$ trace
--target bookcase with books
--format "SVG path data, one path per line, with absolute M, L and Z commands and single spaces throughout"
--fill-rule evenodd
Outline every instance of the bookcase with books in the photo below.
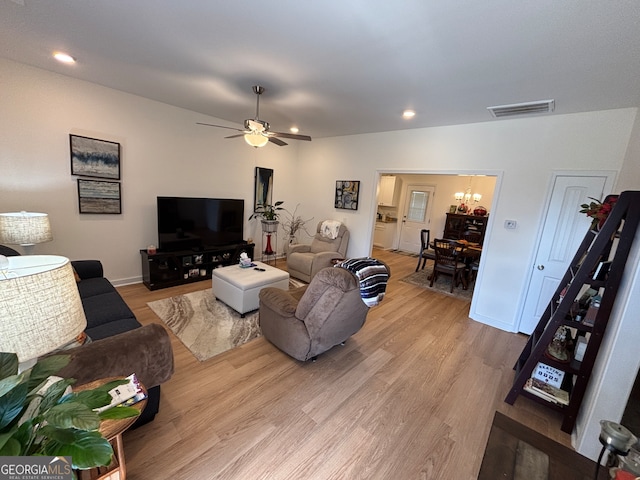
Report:
M 520 395 L 524 396 L 558 411 L 563 414 L 562 430 L 568 433 L 572 432 L 603 338 L 617 294 L 627 258 L 640 222 L 640 191 L 625 191 L 618 197 L 614 207 L 599 231 L 591 230 L 587 232 L 571 263 L 514 366 L 515 374 L 513 385 L 504 401 L 512 405 Z

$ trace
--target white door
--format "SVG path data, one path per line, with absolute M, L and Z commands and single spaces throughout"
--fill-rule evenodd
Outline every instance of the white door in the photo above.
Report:
M 555 180 L 530 280 L 520 321 L 519 331 L 528 334 L 534 330 L 558 286 L 590 225 L 590 219 L 579 212 L 581 203 L 590 203 L 588 197 L 602 199 L 607 176 L 590 177 L 582 176 L 558 176 Z
M 404 251 L 414 253 L 418 253 L 421 247 L 420 234 L 420 229 L 428 229 L 430 224 L 432 199 L 434 194 L 434 187 L 422 185 L 407 185 L 404 196 L 405 200 L 400 229 L 400 237 L 398 249 Z

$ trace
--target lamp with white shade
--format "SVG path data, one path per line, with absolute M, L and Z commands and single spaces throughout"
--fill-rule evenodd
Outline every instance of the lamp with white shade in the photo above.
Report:
M 84 332 L 86 325 L 86 319 L 70 260 L 64 257 L 49 255 L 31 255 L 29 256 L 0 257 L 0 351 L 16 353 L 21 364 L 32 361 L 71 342 Z
M 21 245 L 27 254 L 31 253 L 33 245 L 46 242 L 53 240 L 48 215 L 45 213 L 23 212 L 0 213 L 0 244 Z

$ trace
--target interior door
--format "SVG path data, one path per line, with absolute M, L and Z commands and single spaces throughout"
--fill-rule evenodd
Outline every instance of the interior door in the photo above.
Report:
M 403 210 L 400 231 L 400 237 L 398 249 L 404 251 L 414 253 L 418 253 L 421 247 L 420 234 L 420 229 L 428 229 L 430 224 L 432 200 L 435 191 L 434 187 L 422 185 L 410 185 L 406 187 L 404 196 L 405 200 Z
M 579 206 L 590 201 L 588 197 L 603 199 L 604 188 L 607 180 L 607 176 L 558 176 L 555 180 L 546 216 L 543 225 L 543 229 L 531 275 L 520 320 L 519 331 L 529 334 L 534 330 L 566 270 L 578 247 L 590 225 L 590 219 L 579 212 Z

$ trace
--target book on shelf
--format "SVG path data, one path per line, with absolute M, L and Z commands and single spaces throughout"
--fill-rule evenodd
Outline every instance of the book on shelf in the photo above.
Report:
M 142 386 L 134 373 L 127 377 L 128 383 L 116 387 L 109 391 L 112 398 L 111 402 L 107 405 L 94 409 L 98 413 L 116 406 L 130 406 L 143 400 L 147 397 Z
M 563 405 L 569 405 L 569 394 L 565 391 L 535 378 L 529 378 L 525 383 L 524 390 L 548 401 Z
M 608 273 L 612 263 L 612 261 L 600 261 L 593 274 L 592 278 L 593 280 L 602 281 L 606 279 Z

